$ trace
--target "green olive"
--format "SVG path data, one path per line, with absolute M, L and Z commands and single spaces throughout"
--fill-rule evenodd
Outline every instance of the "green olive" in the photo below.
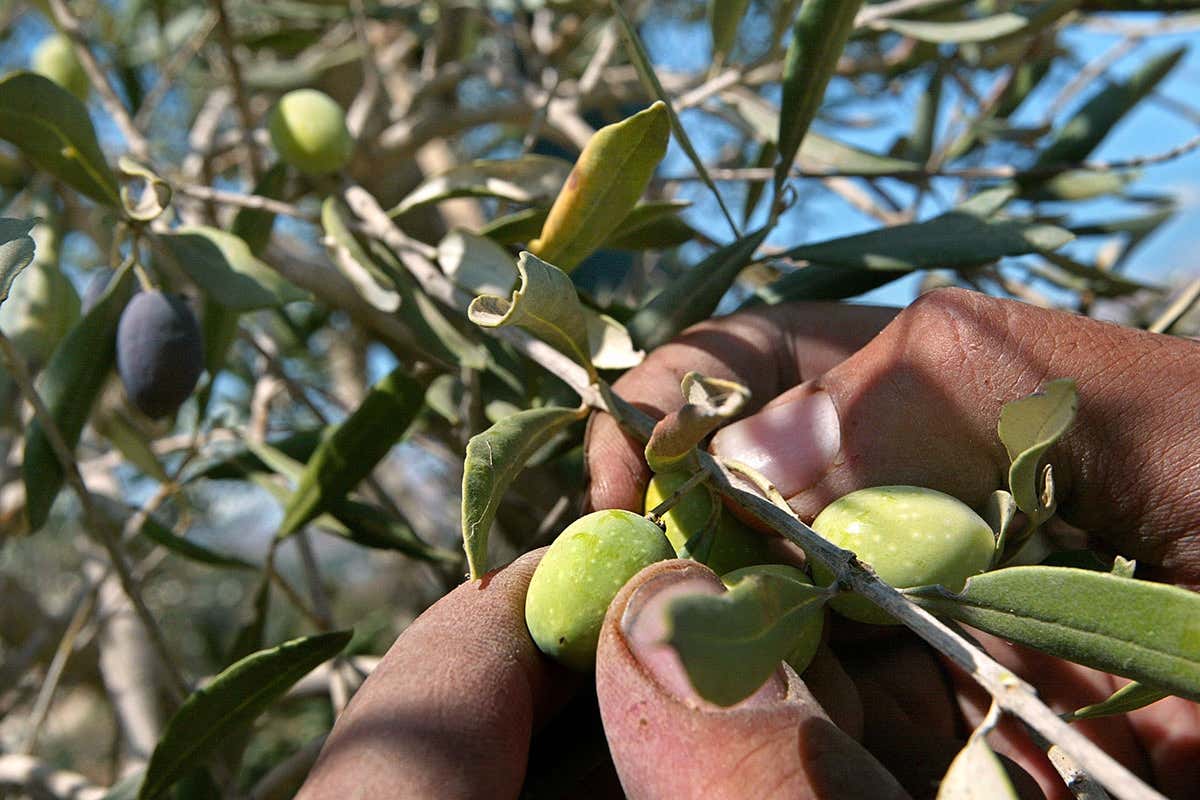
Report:
M 909 486 L 880 486 L 852 492 L 827 506 L 813 522 L 812 528 L 832 543 L 854 552 L 860 560 L 873 568 L 880 579 L 898 589 L 939 584 L 952 591 L 961 591 L 968 577 L 985 571 L 990 565 L 995 545 L 994 535 L 988 524 L 969 507 L 952 496 L 934 490 Z M 830 604 L 844 616 L 863 622 L 879 624 L 896 624 L 895 620 L 864 597 L 846 593 L 834 598 Z M 813 574 L 817 585 L 830 585 L 834 576 L 819 564 L 813 563 Z
M 623 510 L 603 510 L 584 516 L 570 525 L 556 538 L 539 563 L 529 585 L 525 608 L 526 623 L 534 641 L 544 653 L 573 668 L 585 671 L 593 668 L 600 631 L 608 606 L 624 584 L 643 568 L 655 562 L 675 557 L 670 544 L 660 528 L 642 516 Z
M 820 643 L 825 613 L 821 610 L 808 617 L 801 632 L 790 651 L 784 660 L 799 674 L 803 672 L 811 662 Z M 746 577 L 769 574 L 811 586 L 811 582 L 803 571 L 793 566 L 777 564 L 761 564 L 738 569 L 722 575 L 722 582 L 731 590 L 736 583 Z
M 346 124 L 345 115 L 341 107 L 327 95 L 314 89 L 300 89 L 285 94 L 271 111 L 268 121 L 268 128 L 273 145 L 285 162 L 306 174 L 319 175 L 337 171 L 348 163 L 353 147 L 353 141 Z
M 778 558 L 770 552 L 767 537 L 747 527 L 722 508 L 709 555 L 706 564 L 719 575 L 748 565 L 769 563 Z M 711 512 L 713 498 L 704 486 L 697 486 L 684 495 L 677 504 L 663 516 L 667 536 L 677 554 L 682 552 L 684 544 L 706 524 Z M 688 475 L 681 471 L 658 473 L 649 483 L 645 497 L 645 508 L 648 513 L 687 480 Z
M 47 364 L 56 346 L 80 317 L 80 299 L 71 281 L 52 263 L 35 261 L 14 280 L 8 299 L 0 307 L 0 327 L 12 340 L 17 349 L 36 370 Z
M 71 93 L 82 101 L 86 100 L 90 91 L 90 82 L 87 75 L 77 57 L 71 41 L 63 34 L 54 34 L 43 39 L 34 51 L 31 58 L 31 64 L 33 71 L 43 75 Z

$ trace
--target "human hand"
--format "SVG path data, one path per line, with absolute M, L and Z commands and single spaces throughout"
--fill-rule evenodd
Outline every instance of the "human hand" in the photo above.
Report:
M 1195 345 L 960 292 L 938 292 L 904 311 L 884 330 L 894 311 L 839 305 L 784 306 L 704 323 L 655 353 L 614 387 L 625 397 L 658 416 L 679 405 L 679 378 L 688 370 L 744 382 L 769 409 L 718 433 L 713 446 L 720 454 L 750 462 L 778 483 L 807 520 L 830 499 L 867 484 L 908 483 L 941 489 L 976 504 L 1002 481 L 1005 456 L 993 433 L 1000 406 L 1052 377 L 1076 377 L 1082 402 L 1076 430 L 1053 453 L 1063 516 L 1139 562 L 1152 575 L 1195 587 L 1198 583 L 1193 431 L 1185 422 L 1199 404 Z M 647 568 L 628 584 L 610 607 L 598 653 L 596 687 L 610 750 L 626 794 L 637 797 L 728 796 L 886 797 L 929 793 L 968 729 L 986 711 L 986 699 L 964 675 L 944 671 L 929 650 L 907 635 L 824 647 L 801 681 L 784 669 L 746 704 L 721 710 L 695 699 L 673 655 L 657 644 L 658 608 L 677 591 L 722 591 L 714 575 L 701 565 L 671 560 Z M 481 582 L 461 586 L 429 610 L 403 634 L 340 719 L 301 797 L 379 796 L 508 797 L 520 792 L 533 733 L 560 709 L 581 680 L 538 655 L 523 626 L 523 597 L 538 554 L 530 554 Z M 1082 724 L 1090 737 L 1172 796 L 1185 796 L 1200 780 L 1200 714 L 1194 704 L 1170 698 L 1134 714 Z M 640 509 L 647 474 L 639 445 L 625 437 L 608 417 L 593 420 L 588 450 L 592 506 Z M 1110 677 L 982 637 L 994 655 L 1034 682 L 1054 708 L 1066 711 L 1104 698 L 1115 686 Z M 1015 758 L 1054 798 L 1067 796 L 1044 758 L 1009 724 L 993 735 L 994 746 Z M 615 796 L 611 773 L 601 769 L 574 796 Z

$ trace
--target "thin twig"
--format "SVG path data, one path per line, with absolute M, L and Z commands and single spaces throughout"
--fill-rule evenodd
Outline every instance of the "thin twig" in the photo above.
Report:
M 261 165 L 258 149 L 253 138 L 254 122 L 240 64 L 236 56 L 234 34 L 225 4 L 225 0 L 211 0 L 218 17 L 218 32 L 222 51 L 229 70 L 235 106 L 238 111 L 241 133 L 246 153 L 248 166 L 253 182 L 257 183 L 261 175 Z
M 161 71 L 155 83 L 147 93 L 133 119 L 134 126 L 140 130 L 148 126 L 154 112 L 184 71 L 204 45 L 217 22 L 216 15 L 209 11 L 202 19 L 197 29 L 189 39 L 172 57 Z

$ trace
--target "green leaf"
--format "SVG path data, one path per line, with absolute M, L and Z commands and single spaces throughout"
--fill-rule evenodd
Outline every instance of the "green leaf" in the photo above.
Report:
M 39 167 L 99 203 L 119 209 L 121 202 L 117 181 L 104 158 L 86 108 L 75 96 L 43 76 L 31 72 L 19 71 L 0 79 L 0 138 L 11 142 Z
M 462 489 L 462 534 L 471 580 L 477 579 L 488 570 L 488 541 L 489 533 L 503 495 L 529 459 L 558 432 L 586 415 L 586 409 L 545 407 L 521 411 L 497 422 L 491 427 L 470 439 L 466 449 Z
M 199 766 L 218 749 L 228 736 L 250 723 L 298 680 L 320 664 L 338 654 L 350 641 L 353 632 L 341 631 L 292 640 L 274 648 L 257 652 L 239 661 L 219 674 L 206 686 L 193 692 L 169 721 L 150 759 L 138 796 L 138 800 L 151 800 L 160 796 L 193 768 Z
M 1001 411 L 998 433 L 1011 461 L 1008 475 L 1009 489 L 1020 509 L 1040 524 L 1044 510 L 1041 500 L 1042 489 L 1038 481 L 1039 462 L 1046 451 L 1069 429 L 1075 418 L 1078 402 L 1074 381 L 1070 379 L 1059 379 L 1047 382 L 1041 392 L 1006 404 Z
M 345 420 L 331 429 L 311 457 L 285 510 L 279 533 L 280 537 L 290 535 L 357 486 L 402 437 L 423 405 L 425 386 L 407 375 L 402 366 L 391 372 L 372 387 L 358 408 Z
M 955 43 L 982 43 L 1006 37 L 1021 31 L 1029 25 L 1030 20 L 1022 15 L 1014 13 L 1002 13 L 976 19 L 953 21 L 905 20 L 889 18 L 878 21 L 877 26 L 915 39 L 936 44 Z
M 823 100 L 827 86 L 854 26 L 854 19 L 862 4 L 861 0 L 805 0 L 792 28 L 792 37 L 784 63 L 781 108 L 776 140 L 781 159 L 777 169 L 776 185 L 782 184 L 793 164 L 798 150 Z
M 1051 265 L 1035 269 L 1036 274 L 1058 285 L 1074 291 L 1089 292 L 1100 297 L 1120 297 L 1140 291 L 1163 291 L 1162 287 L 1155 286 L 1130 279 L 1118 273 L 1080 262 L 1058 253 L 1043 253 L 1042 255 Z
M 1174 586 L 1120 577 L 1107 573 L 1061 567 L 1025 566 L 1002 569 L 972 577 L 958 596 L 935 587 L 910 591 L 910 596 L 933 613 L 947 616 L 1016 643 L 1027 645 L 1054 656 L 1153 685 L 1193 700 L 1200 700 L 1200 594 Z
M 1004 257 L 1054 250 L 1072 240 L 1074 236 L 1065 229 L 1044 223 L 986 219 L 958 208 L 923 222 L 898 225 L 864 233 L 797 247 L 785 252 L 787 257 L 832 266 L 860 269 L 907 271 L 922 269 L 958 269 L 987 264 Z
M 1064 171 L 1039 183 L 1036 189 L 1025 194 L 1030 200 L 1043 201 L 1076 202 L 1105 196 L 1118 194 L 1141 176 L 1134 171 L 1106 171 L 1082 169 Z
M 1186 52 L 1187 47 L 1178 47 L 1160 54 L 1151 59 L 1125 81 L 1109 85 L 1094 96 L 1064 125 L 1056 126 L 1056 136 L 1037 159 L 1036 166 L 1078 163 L 1088 158 L 1124 116 L 1134 108 L 1170 73 Z
M 688 201 L 667 201 L 640 204 L 633 208 L 602 245 L 602 249 L 622 249 L 636 251 L 651 249 L 666 249 L 691 241 L 697 232 L 677 215 L 692 204 Z
M 627 329 L 618 321 L 606 315 L 584 307 L 583 312 L 587 333 L 590 361 L 598 369 L 624 370 L 638 365 L 644 358 L 644 352 L 636 348 Z
M 148 516 L 139 532 L 148 539 L 178 555 L 190 561 L 215 566 L 254 570 L 258 569 L 257 565 L 237 557 L 220 553 L 198 544 L 190 539 L 176 534 L 152 516 Z
M 709 0 L 707 10 L 708 19 L 713 43 L 713 60 L 715 64 L 724 63 L 736 40 L 738 27 L 745 13 L 749 0 Z
M 259 209 L 240 208 L 234 218 L 230 230 L 233 235 L 243 240 L 251 253 L 256 256 L 261 256 L 268 246 L 276 216 L 273 212 Z M 282 199 L 286 187 L 288 172 L 287 165 L 282 162 L 276 162 L 266 171 L 254 188 L 254 195 L 275 199 Z
M 382 311 L 390 313 L 400 308 L 401 298 L 395 287 L 395 283 L 385 271 L 379 267 L 351 230 L 348 222 L 347 211 L 338 197 L 332 195 L 323 202 L 321 217 L 326 238 L 325 242 L 335 266 L 354 286 L 358 292 L 369 304 Z
M 574 284 L 563 271 L 528 252 L 522 252 L 517 263 L 521 283 L 510 299 L 494 295 L 482 295 L 474 299 L 468 309 L 468 317 L 476 324 L 488 328 L 516 325 L 528 331 L 562 352 L 570 356 L 593 373 L 586 323 Z
M 539 235 L 549 212 L 549 208 L 529 208 L 496 218 L 479 230 L 479 234 L 487 237 L 498 244 L 505 245 L 530 242 Z
M 1015 555 L 1021 542 L 1012 542 L 1012 524 L 1016 517 L 1017 508 L 1012 494 L 1004 490 L 995 490 L 989 496 L 981 513 L 996 537 L 996 546 L 992 564 L 994 568 L 1007 555 Z
M 332 505 L 330 512 L 334 518 L 345 526 L 345 530 L 336 532 L 355 544 L 374 549 L 393 550 L 420 560 L 448 564 L 458 564 L 462 557 L 461 553 L 434 546 L 421 539 L 408 524 L 375 505 L 351 499 L 346 499 Z
M 602 128 L 589 139 L 552 206 L 538 238 L 528 244 L 530 252 L 570 272 L 613 233 L 634 207 L 646 188 L 657 166 L 665 155 L 670 136 L 669 116 L 665 104 L 660 101 L 622 121 Z
M 515 203 L 537 205 L 548 203 L 560 190 L 573 166 L 563 159 L 543 155 L 529 154 L 514 159 L 502 160 L 477 160 L 451 169 L 424 182 L 405 197 L 389 214 L 399 215 L 421 206 L 457 197 L 493 197 Z
M 274 469 L 249 446 L 248 440 L 244 440 L 220 454 L 204 459 L 198 459 L 190 464 L 187 473 L 179 480 L 182 485 L 201 478 L 216 480 L 240 480 L 250 473 Z M 325 427 L 315 427 L 295 431 L 285 436 L 273 438 L 266 444 L 274 451 L 293 461 L 297 461 L 302 464 L 308 460 L 324 437 Z
M 39 393 L 69 448 L 74 448 L 114 362 L 116 329 L 127 299 L 132 271 L 126 268 L 113 277 L 101 298 L 59 344 L 39 380 Z M 43 526 L 64 479 L 62 467 L 40 423 L 35 420 L 30 426 L 26 439 L 23 473 L 26 490 L 26 510 L 31 532 Z
M 475 294 L 506 295 L 511 293 L 519 277 L 513 257 L 504 247 L 485 235 L 477 235 L 461 230 L 453 230 L 442 239 L 438 246 L 438 262 L 444 272 L 456 285 Z
M 31 263 L 35 254 L 35 243 L 30 233 L 38 219 L 19 219 L 0 217 L 0 303 L 7 299 L 13 282 L 23 269 Z
M 129 218 L 139 222 L 149 222 L 157 218 L 169 207 L 173 193 L 170 184 L 148 167 L 128 156 L 123 155 L 118 160 L 118 171 L 127 179 L 126 183 L 141 182 L 144 186 L 138 195 L 129 184 L 121 186 L 120 193 L 123 208 Z
M 900 273 L 878 270 L 850 270 L 840 267 L 831 267 L 820 264 L 809 264 L 789 272 L 771 283 L 758 289 L 755 294 L 744 303 L 743 308 L 763 303 L 772 304 L 797 301 L 838 300 L 856 296 L 884 285 L 901 277 Z
M 1001 761 L 988 745 L 985 738 L 979 735 L 972 735 L 953 760 L 939 785 L 936 800 L 1018 800 L 1019 796 L 1016 792 Z
M 709 317 L 744 267 L 750 263 L 757 249 L 770 231 L 764 228 L 717 250 L 666 286 L 633 316 L 628 325 L 635 342 L 649 351 L 669 340 L 688 326 Z
M 243 311 L 276 306 L 307 298 L 305 294 L 252 254 L 246 242 L 230 233 L 206 226 L 182 226 L 171 232 L 154 234 L 150 239 L 155 252 L 166 257 L 187 274 L 212 297 L 228 309 Z
M 708 172 L 703 160 L 696 151 L 655 72 L 654 67 L 632 23 L 617 0 L 610 0 L 610 7 L 616 19 L 629 56 L 645 89 L 664 105 L 676 140 L 693 165 L 701 179 L 714 196 L 723 215 L 735 235 L 741 234 L 722 197 Z
M 92 422 L 93 429 L 114 445 L 124 458 L 147 476 L 161 482 L 168 482 L 170 479 L 146 437 L 120 408 L 110 408 L 96 415 Z
M 673 600 L 667 610 L 668 632 L 665 639 L 677 652 L 694 688 L 704 699 L 722 706 L 730 706 L 750 696 L 765 683 L 792 649 L 812 615 L 821 613 L 830 591 L 771 573 L 757 573 L 744 578 L 723 594 L 682 596 Z
M 1104 701 L 1086 706 L 1064 715 L 1066 721 L 1075 721 L 1124 714 L 1152 704 L 1166 697 L 1171 693 L 1148 685 L 1133 681 L 1119 689 Z

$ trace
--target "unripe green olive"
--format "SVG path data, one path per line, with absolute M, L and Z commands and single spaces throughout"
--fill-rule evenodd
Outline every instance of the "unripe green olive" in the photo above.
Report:
M 43 39 L 34 51 L 31 58 L 31 64 L 33 71 L 43 75 L 71 93 L 82 101 L 86 100 L 90 91 L 90 82 L 77 57 L 71 42 L 67 37 L 61 34 L 54 34 Z
M 810 615 L 806 620 L 802 630 L 784 660 L 799 674 L 803 672 L 811 662 L 819 646 L 824 622 L 824 609 Z M 761 564 L 738 569 L 722 575 L 722 580 L 726 587 L 732 589 L 735 584 L 744 578 L 756 575 L 773 575 L 811 585 L 810 581 L 803 571 L 793 566 L 777 564 Z
M 675 557 L 670 544 L 660 528 L 642 516 L 623 510 L 603 510 L 586 515 L 568 526 L 556 539 L 539 562 L 528 588 L 525 609 L 526 622 L 533 640 L 544 653 L 573 668 L 586 671 L 594 667 L 599 635 L 607 608 L 623 585 L 643 568 L 655 562 Z
M 273 145 L 286 163 L 309 175 L 318 175 L 338 171 L 348 163 L 353 147 L 353 141 L 346 124 L 345 115 L 341 107 L 327 95 L 314 89 L 299 89 L 285 94 L 271 111 L 268 121 L 268 128 Z
M 754 564 L 770 563 L 778 558 L 770 553 L 767 537 L 750 529 L 722 508 L 711 548 L 706 563 L 715 573 L 720 574 Z M 678 555 L 691 536 L 701 530 L 709 518 L 714 500 L 705 487 L 697 486 L 688 492 L 662 517 L 668 539 Z M 661 472 L 653 477 L 648 486 L 645 497 L 645 509 L 648 513 L 688 479 L 687 472 Z
M 80 317 L 80 299 L 71 281 L 52 263 L 36 260 L 14 280 L 8 298 L 0 307 L 0 330 L 10 337 L 18 350 L 36 370 L 45 366 L 58 343 Z
M 827 506 L 813 522 L 812 528 L 832 543 L 854 552 L 860 560 L 873 568 L 880 579 L 894 587 L 902 588 L 939 584 L 956 593 L 962 589 L 968 577 L 985 571 L 990 565 L 995 545 L 994 535 L 988 524 L 969 507 L 952 496 L 934 490 L 909 486 L 880 486 L 852 492 Z M 864 597 L 851 593 L 833 598 L 831 606 L 845 616 L 863 622 L 879 624 L 896 624 L 895 620 Z M 820 564 L 813 563 L 813 574 L 817 585 L 829 585 L 834 576 Z

